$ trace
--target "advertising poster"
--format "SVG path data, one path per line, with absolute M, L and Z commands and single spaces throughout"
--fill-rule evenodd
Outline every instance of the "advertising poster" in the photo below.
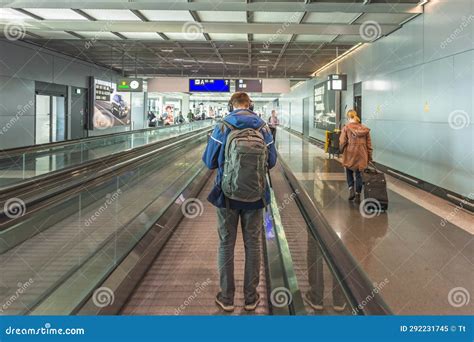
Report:
M 336 100 L 335 91 L 327 91 L 327 82 L 323 82 L 318 84 L 314 86 L 314 109 L 313 128 L 332 131 L 336 128 Z
M 126 126 L 130 124 L 131 120 L 131 93 L 127 92 L 118 92 L 116 89 L 116 84 L 112 82 L 94 79 L 93 85 L 94 87 L 94 105 L 92 125 L 93 125 L 93 129 L 105 129 L 116 126 Z

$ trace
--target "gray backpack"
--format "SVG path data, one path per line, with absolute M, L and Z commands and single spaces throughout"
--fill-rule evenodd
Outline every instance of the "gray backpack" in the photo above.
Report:
M 246 202 L 254 202 L 262 199 L 265 205 L 265 191 L 267 167 L 268 151 L 263 135 L 260 131 L 265 125 L 265 123 L 256 129 L 250 128 L 238 129 L 227 122 L 223 121 L 224 125 L 232 130 L 228 135 L 225 147 L 225 161 L 221 187 L 225 196 L 230 199 Z

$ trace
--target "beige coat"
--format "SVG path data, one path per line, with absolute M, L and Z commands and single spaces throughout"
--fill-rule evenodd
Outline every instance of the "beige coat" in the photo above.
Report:
M 339 144 L 340 148 L 343 152 L 342 162 L 343 166 L 352 170 L 357 170 L 362 171 L 366 169 L 368 165 L 368 162 L 372 161 L 372 147 L 370 135 L 370 129 L 359 123 L 350 123 L 343 127 L 340 137 Z

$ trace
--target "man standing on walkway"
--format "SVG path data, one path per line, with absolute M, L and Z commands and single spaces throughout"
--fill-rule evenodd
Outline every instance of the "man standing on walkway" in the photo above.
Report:
M 203 156 L 203 161 L 209 169 L 217 169 L 215 184 L 207 199 L 217 208 L 219 242 L 218 259 L 218 264 L 220 275 L 220 291 L 216 297 L 216 303 L 225 311 L 230 312 L 234 310 L 234 295 L 235 291 L 234 276 L 234 249 L 236 240 L 239 218 L 240 218 L 245 248 L 245 263 L 244 284 L 245 310 L 255 310 L 260 300 L 257 290 L 259 281 L 261 248 L 260 239 L 263 223 L 263 209 L 270 200 L 269 186 L 266 180 L 266 172 L 276 164 L 276 151 L 271 133 L 266 123 L 251 110 L 251 100 L 247 93 L 238 92 L 233 94 L 229 102 L 229 115 L 222 121 L 217 124 L 210 138 Z

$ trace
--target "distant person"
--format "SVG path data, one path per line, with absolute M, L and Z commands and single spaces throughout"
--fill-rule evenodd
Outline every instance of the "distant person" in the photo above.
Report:
M 201 120 L 205 120 L 206 118 L 205 112 L 203 111 L 201 115 Z
M 279 124 L 279 120 L 276 113 L 276 110 L 272 110 L 271 115 L 268 121 L 269 126 L 274 140 L 276 140 L 276 131 L 277 127 Z
M 148 123 L 148 127 L 156 127 L 157 125 L 157 120 L 156 116 L 152 111 L 148 111 L 147 117 Z
M 181 124 L 185 122 L 184 116 L 183 116 L 181 111 L 179 111 L 179 113 L 176 119 L 176 122 L 174 123 Z
M 193 122 L 194 120 L 194 115 L 192 111 L 193 110 L 189 110 L 189 111 L 187 115 L 188 122 Z
M 166 116 L 164 119 L 164 125 L 170 125 L 174 124 L 174 120 L 173 109 L 172 107 L 168 105 L 165 109 L 166 111 Z
M 349 200 L 360 200 L 360 195 L 362 190 L 363 184 L 361 172 L 367 168 L 368 163 L 372 161 L 372 147 L 370 133 L 370 129 L 360 123 L 360 118 L 355 110 L 349 110 L 347 113 L 348 124 L 344 126 L 340 135 L 339 142 L 340 150 L 343 152 L 342 163 L 346 170 L 347 181 L 349 188 Z M 355 176 L 355 188 L 354 185 L 354 174 Z
M 234 295 L 235 291 L 234 274 L 234 249 L 237 235 L 238 223 L 240 218 L 245 249 L 244 297 L 245 302 L 244 309 L 248 311 L 255 310 L 260 300 L 257 288 L 259 281 L 261 246 L 260 239 L 263 221 L 263 208 L 270 200 L 269 186 L 266 181 L 267 170 L 276 164 L 276 151 L 272 136 L 266 123 L 253 112 L 249 108 L 251 100 L 247 93 L 238 92 L 233 94 L 228 105 L 233 108 L 230 114 L 217 124 L 209 140 L 203 156 L 203 161 L 209 169 L 218 169 L 214 186 L 207 198 L 217 209 L 219 243 L 218 256 L 218 267 L 220 274 L 220 290 L 215 299 L 217 305 L 225 311 L 230 312 L 234 310 Z

